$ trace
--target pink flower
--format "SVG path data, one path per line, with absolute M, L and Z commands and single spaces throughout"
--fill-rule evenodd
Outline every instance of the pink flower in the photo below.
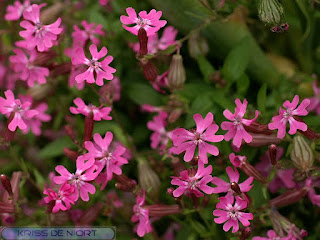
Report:
M 85 147 L 89 152 L 82 157 L 85 158 L 92 158 L 96 159 L 96 163 L 94 163 L 102 169 L 106 167 L 105 179 L 101 189 L 104 189 L 106 185 L 113 177 L 113 173 L 118 175 L 122 174 L 121 166 L 128 163 L 128 160 L 121 156 L 126 152 L 126 148 L 119 144 L 113 152 L 109 148 L 111 141 L 112 143 L 113 135 L 111 132 L 107 132 L 103 139 L 100 134 L 96 133 L 93 138 L 95 143 L 88 141 L 85 142 Z
M 99 93 L 102 99 L 103 99 L 108 103 L 116 102 L 120 100 L 121 94 L 121 87 L 120 80 L 118 77 L 114 77 L 111 81 L 105 84 L 100 88 Z
M 87 70 L 86 69 L 85 65 L 78 65 L 76 66 L 72 65 L 71 71 L 68 82 L 70 88 L 73 88 L 71 87 L 76 86 L 78 90 L 82 90 L 84 88 L 85 84 L 85 82 L 83 81 L 79 83 L 75 80 L 75 77 L 80 74 Z
M 242 193 L 250 191 L 250 189 L 254 186 L 249 184 L 253 183 L 252 182 L 254 178 L 252 177 L 250 177 L 242 183 L 238 184 L 240 175 L 236 168 L 233 172 L 232 166 L 231 168 L 229 165 L 226 169 L 226 171 L 229 177 L 230 181 L 230 183 L 228 183 L 221 179 L 217 177 L 213 177 L 211 183 L 215 184 L 218 187 L 213 188 L 212 194 L 213 193 L 221 193 L 225 192 L 229 194 L 233 194 L 234 192 L 234 190 L 230 187 L 232 186 L 230 185 L 235 183 L 239 186 L 240 190 Z
M 41 130 L 42 122 L 48 122 L 51 120 L 51 116 L 45 113 L 46 110 L 47 112 L 48 106 L 46 103 L 41 103 L 34 107 L 34 108 L 38 113 L 38 114 L 31 118 L 23 118 L 27 126 L 27 128 L 23 130 L 22 131 L 23 134 L 27 134 L 29 132 L 30 128 L 34 135 L 38 136 L 41 134 Z M 29 102 L 30 104 L 30 106 L 26 108 L 26 110 L 30 110 L 30 108 L 33 103 L 33 99 L 29 96 L 25 96 L 19 95 L 19 97 L 23 105 L 25 102 Z
M 113 118 L 110 116 L 109 115 L 111 111 L 111 107 L 97 107 L 91 104 L 87 105 L 84 102 L 81 98 L 77 98 L 73 100 L 73 101 L 77 108 L 74 107 L 70 107 L 70 112 L 74 114 L 83 114 L 83 115 L 88 117 L 91 112 L 93 115 L 93 120 L 96 121 L 101 121 L 102 119 L 106 120 L 110 120 Z
M 66 183 L 62 185 L 57 193 L 51 189 L 45 189 L 43 193 L 47 195 L 49 195 L 43 199 L 47 204 L 51 201 L 55 201 L 55 204 L 52 210 L 53 214 L 59 211 L 60 210 L 65 211 L 71 209 L 71 204 L 74 204 L 76 200 L 75 191 L 75 187 L 67 183 Z
M 320 195 L 317 195 L 316 190 L 315 192 L 315 187 L 320 188 L 320 178 L 315 179 L 309 178 L 307 178 L 305 182 L 305 186 L 309 189 L 308 194 L 308 196 L 313 205 L 318 205 L 316 206 L 320 207 Z
M 39 111 L 31 109 L 30 110 L 31 102 L 27 101 L 22 104 L 20 100 L 15 98 L 12 91 L 11 90 L 7 90 L 6 92 L 5 90 L 5 95 L 6 99 L 0 97 L 0 112 L 5 115 L 9 118 L 12 119 L 8 125 L 8 129 L 13 132 L 15 131 L 17 127 L 21 129 L 22 130 L 26 129 L 28 127 L 24 120 L 25 119 L 30 119 L 37 115 Z
M 210 111 L 205 118 L 204 120 L 200 114 L 195 114 L 193 117 L 196 123 L 196 130 L 189 131 L 185 129 L 181 128 L 175 129 L 172 133 L 172 139 L 174 146 L 172 149 L 175 154 L 179 154 L 185 151 L 184 160 L 187 162 L 191 161 L 194 155 L 196 147 L 198 146 L 199 152 L 199 160 L 206 164 L 208 161 L 207 152 L 215 156 L 219 155 L 219 151 L 216 146 L 206 143 L 209 142 L 219 142 L 223 140 L 223 135 L 215 135 L 218 129 L 219 128 L 217 124 L 213 123 L 213 115 Z
M 241 145 L 243 139 L 246 143 L 250 143 L 252 141 L 252 137 L 244 128 L 243 124 L 246 126 L 250 126 L 252 122 L 254 122 L 257 118 L 259 113 L 256 109 L 255 113 L 255 117 L 251 120 L 245 119 L 243 118 L 246 112 L 247 105 L 248 103 L 246 99 L 244 99 L 243 103 L 238 99 L 235 100 L 236 105 L 235 112 L 233 115 L 228 109 L 224 110 L 223 114 L 227 119 L 231 121 L 232 122 L 228 122 L 226 121 L 222 122 L 221 127 L 223 130 L 227 130 L 229 131 L 225 134 L 224 138 L 227 142 L 233 138 L 233 145 L 234 145 L 239 148 Z
M 14 5 L 8 5 L 7 10 L 5 16 L 5 20 L 9 21 L 18 20 L 19 20 L 22 15 L 24 11 L 24 10 L 29 9 L 31 5 L 29 0 L 25 0 L 22 5 L 20 1 L 16 1 L 15 0 Z
M 198 163 L 198 169 L 196 173 L 194 169 L 186 170 L 185 170 L 180 173 L 180 177 L 177 177 L 173 176 L 171 182 L 172 185 L 177 185 L 178 187 L 177 189 L 173 191 L 173 196 L 176 197 L 180 197 L 185 191 L 188 195 L 192 193 L 197 197 L 201 197 L 205 195 L 200 191 L 200 190 L 207 194 L 211 194 L 213 190 L 213 188 L 207 185 L 210 181 L 211 182 L 213 177 L 211 175 L 212 170 L 212 166 L 210 164 L 209 166 L 205 168 L 203 163 L 200 160 Z
M 145 202 L 145 192 L 143 192 L 142 196 L 137 195 L 136 202 L 137 203 L 133 206 L 133 210 L 134 214 L 131 218 L 131 221 L 134 222 L 138 222 L 137 228 L 136 231 L 139 237 L 143 237 L 146 233 L 150 233 L 152 231 L 152 227 L 150 222 L 149 219 L 149 213 L 148 209 L 144 208 Z
M 158 75 L 155 81 L 151 83 L 154 89 L 159 92 L 163 94 L 165 94 L 165 91 L 161 88 L 168 88 L 168 71 L 165 71 L 162 75 Z
M 155 150 L 158 146 L 160 151 L 166 148 L 168 142 L 171 137 L 171 132 L 167 132 L 165 128 L 167 124 L 166 120 L 168 115 L 166 112 L 161 111 L 160 113 L 159 111 L 159 115 L 154 116 L 153 120 L 148 122 L 147 126 L 149 130 L 153 130 L 154 132 L 151 136 L 151 147 Z
M 147 15 L 147 11 L 143 11 L 139 12 L 139 18 L 137 15 L 135 11 L 132 7 L 130 7 L 126 9 L 128 16 L 121 15 L 120 20 L 123 24 L 123 26 L 126 30 L 135 35 L 138 35 L 138 32 L 140 28 L 145 28 L 143 29 L 147 32 L 147 36 L 151 36 L 157 32 L 160 28 L 166 25 L 167 21 L 163 20 L 159 20 L 162 14 L 162 12 L 161 11 L 157 11 L 153 8 Z M 135 25 L 130 27 L 125 25 Z
M 267 237 L 259 237 L 257 236 L 252 238 L 252 240 L 291 240 L 289 239 L 293 240 L 293 239 L 286 237 L 280 237 L 276 234 L 274 230 L 269 230 L 267 233 Z
M 94 194 L 96 190 L 94 186 L 88 182 L 92 181 L 97 177 L 101 170 L 94 164 L 95 162 L 94 158 L 90 158 L 87 162 L 84 158 L 79 157 L 76 161 L 76 165 L 77 169 L 75 173 L 71 174 L 64 166 L 60 165 L 56 166 L 55 170 L 62 176 L 54 176 L 54 182 L 58 184 L 63 184 L 67 182 L 75 187 L 74 196 L 75 194 L 75 201 L 77 201 L 79 197 L 79 193 L 80 191 L 80 196 L 83 201 L 89 201 L 89 197 L 88 193 Z
M 117 71 L 108 65 L 113 61 L 113 57 L 109 56 L 105 57 L 108 51 L 106 47 L 103 47 L 98 53 L 96 45 L 92 44 L 89 48 L 89 50 L 92 56 L 92 59 L 88 59 L 84 54 L 83 48 L 78 48 L 75 52 L 74 56 L 72 57 L 72 61 L 73 65 L 85 65 L 89 66 L 86 71 L 76 76 L 75 79 L 78 83 L 82 82 L 86 80 L 88 83 L 92 83 L 96 82 L 97 86 L 103 86 L 103 79 L 112 80 L 113 78 L 113 73 Z M 100 62 L 98 60 L 104 57 L 106 58 Z M 94 73 L 97 75 L 95 80 Z
M 170 26 L 169 26 L 165 28 L 161 38 L 159 40 L 158 34 L 156 33 L 148 38 L 148 46 L 147 44 L 149 54 L 154 54 L 158 52 L 160 50 L 164 50 L 171 45 L 175 44 L 176 43 L 175 39 L 178 32 L 174 27 Z M 134 52 L 138 53 L 139 51 L 140 46 L 139 43 L 135 43 L 132 45 L 131 46 Z
M 253 214 L 251 213 L 247 213 L 240 211 L 247 208 L 248 203 L 244 200 L 239 197 L 238 196 L 234 198 L 234 196 L 230 194 L 219 198 L 220 202 L 216 205 L 217 209 L 213 211 L 213 215 L 217 217 L 213 220 L 218 224 L 221 224 L 225 222 L 226 222 L 223 227 L 223 229 L 226 233 L 232 226 L 232 233 L 236 233 L 239 229 L 239 225 L 238 221 L 239 221 L 246 227 L 250 225 L 250 222 L 247 220 L 252 220 L 253 218 Z M 235 203 L 234 204 L 234 199 L 236 199 Z
M 293 100 L 292 103 L 288 100 L 287 100 L 283 103 L 283 107 L 287 109 L 285 110 L 280 107 L 279 110 L 279 115 L 273 117 L 272 120 L 273 122 L 269 123 L 268 126 L 269 129 L 272 130 L 278 129 L 278 132 L 277 137 L 281 139 L 285 137 L 286 131 L 286 127 L 288 121 L 290 126 L 289 134 L 291 135 L 295 134 L 298 130 L 306 131 L 307 130 L 307 126 L 305 123 L 298 121 L 294 119 L 294 116 L 305 116 L 309 113 L 306 109 L 310 103 L 310 99 L 304 99 L 298 107 L 297 106 L 299 102 L 299 97 L 300 96 L 296 95 Z
M 314 81 L 313 84 L 313 90 L 315 95 L 316 96 L 309 98 L 310 102 L 310 104 L 307 108 L 308 111 L 314 111 L 318 114 L 316 115 L 320 115 L 320 88 L 317 87 L 317 81 Z
M 93 43 L 93 44 L 98 45 L 100 41 L 99 40 L 96 36 L 97 35 L 104 36 L 105 34 L 103 30 L 102 32 L 102 25 L 100 24 L 99 23 L 96 27 L 94 22 L 89 24 L 87 21 L 84 20 L 80 22 L 84 28 L 84 30 L 82 30 L 76 25 L 73 26 L 74 30 L 74 31 L 72 34 L 72 36 L 74 40 L 74 46 L 80 47 L 84 47 L 86 42 L 89 40 Z
M 38 55 L 37 51 L 34 49 L 29 52 L 29 57 L 27 56 L 23 50 L 17 48 L 13 50 L 16 55 L 12 56 L 9 58 L 15 72 L 19 73 L 19 76 L 21 80 L 26 81 L 29 87 L 33 86 L 35 82 L 42 84 L 46 83 L 46 79 L 49 75 L 49 69 L 47 68 L 34 65 L 33 63 L 36 59 Z
M 37 4 L 33 4 L 30 8 L 26 9 L 23 13 L 23 17 L 26 19 L 20 23 L 20 26 L 27 29 L 19 32 L 20 36 L 24 38 L 28 45 L 28 50 L 36 47 L 39 52 L 45 51 L 53 46 L 52 40 L 53 41 L 57 40 L 57 36 L 62 32 L 62 28 L 58 28 L 61 22 L 61 18 L 58 18 L 53 24 L 47 25 L 43 25 L 40 21 L 40 8 Z

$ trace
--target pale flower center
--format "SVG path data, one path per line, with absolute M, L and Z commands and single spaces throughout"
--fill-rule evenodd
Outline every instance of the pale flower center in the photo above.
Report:
M 36 23 L 35 26 L 35 33 L 38 34 L 44 30 L 44 25 L 40 23 Z
M 234 210 L 229 211 L 228 213 L 229 217 L 233 219 L 237 219 L 238 215 L 238 212 L 233 209 Z
M 194 132 L 194 141 L 193 139 L 194 144 L 198 145 L 202 143 L 203 141 L 202 136 L 203 138 L 203 134 L 200 134 L 195 131 Z
M 198 187 L 197 186 L 198 181 L 196 180 L 191 180 L 188 185 L 189 189 L 194 190 Z
M 283 114 L 284 119 L 285 118 L 288 118 L 292 116 L 292 110 L 291 109 L 287 109 Z
M 237 116 L 237 118 L 236 116 L 233 122 L 235 126 L 239 126 L 241 123 L 241 118 Z
M 98 60 L 91 59 L 93 60 L 90 60 L 89 66 L 95 69 L 96 69 L 100 67 L 100 62 L 96 61 Z
M 150 25 L 150 20 L 141 18 L 142 17 L 138 17 L 138 20 L 137 25 L 141 27 L 144 27 L 146 25 Z

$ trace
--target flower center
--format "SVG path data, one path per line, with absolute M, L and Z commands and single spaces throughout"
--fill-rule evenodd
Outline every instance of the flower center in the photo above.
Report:
M 237 210 L 236 212 L 233 208 L 233 210 L 231 210 L 228 214 L 230 218 L 235 219 L 236 219 L 238 214 L 237 215 Z
M 91 59 L 89 65 L 91 67 L 95 69 L 99 68 L 100 66 L 100 62 L 96 61 L 98 60 Z
M 189 189 L 194 190 L 198 187 L 197 186 L 198 181 L 196 180 L 192 180 L 189 182 L 189 186 L 188 184 Z
M 82 181 L 80 177 L 80 175 L 76 174 L 72 174 L 71 180 L 72 182 L 77 184 Z
M 200 134 L 195 131 L 194 132 L 194 138 L 193 142 L 197 145 L 202 143 L 203 142 L 202 138 L 202 134 Z
M 288 118 L 292 116 L 292 110 L 291 109 L 287 109 L 283 114 L 284 119 L 285 118 Z
M 40 23 L 36 23 L 38 24 L 35 24 L 35 33 L 38 34 L 42 31 L 44 30 L 44 25 Z
M 14 111 L 17 112 L 22 112 L 23 110 L 21 105 L 20 104 L 16 104 L 14 108 Z
M 241 120 L 238 116 L 236 117 L 235 118 L 233 122 L 235 126 L 239 126 L 241 124 Z

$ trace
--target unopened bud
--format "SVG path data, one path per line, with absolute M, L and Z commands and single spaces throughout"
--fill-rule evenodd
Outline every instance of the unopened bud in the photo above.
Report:
M 0 177 L 2 185 L 12 199 L 13 196 L 13 193 L 11 183 L 9 179 L 5 174 L 1 174 L 1 177 Z
M 183 109 L 181 108 L 177 108 L 175 109 L 171 112 L 170 113 L 168 117 L 168 122 L 171 123 L 172 123 L 179 119 L 179 118 L 183 112 Z
M 148 163 L 144 160 L 143 161 L 139 161 L 138 166 L 138 173 L 139 183 L 142 189 L 148 192 L 148 193 L 153 199 L 157 199 L 159 195 L 160 191 L 160 180 L 158 176 L 150 167 Z
M 247 228 L 242 229 L 240 237 L 240 240 L 244 240 L 249 239 L 249 238 L 251 235 L 251 229 L 249 227 L 245 227 Z
M 293 139 L 293 147 L 290 155 L 293 162 L 296 168 L 300 170 L 307 171 L 311 169 L 313 165 L 314 160 L 312 151 L 309 145 L 302 136 L 298 135 L 296 135 Z
M 172 157 L 171 162 L 172 167 L 174 171 L 174 175 L 177 176 L 179 176 L 182 171 L 186 170 L 185 167 L 181 161 L 180 158 L 176 157 Z
M 90 112 L 88 116 L 85 117 L 85 123 L 84 127 L 85 127 L 84 131 L 83 146 L 86 141 L 90 141 L 91 140 L 94 126 L 93 112 Z
M 99 202 L 93 206 L 85 211 L 82 215 L 78 221 L 78 225 L 83 226 L 88 226 L 92 225 L 92 223 L 96 220 L 100 213 L 103 208 L 103 203 Z
M 38 53 L 38 54 L 37 58 L 33 61 L 32 65 L 37 66 L 47 65 L 49 61 L 50 61 L 55 58 L 56 54 L 56 52 L 52 50 L 47 51 L 49 52 L 44 52 Z
M 281 33 L 288 30 L 289 26 L 289 24 L 285 23 L 281 23 L 283 24 L 272 26 L 274 27 L 270 28 L 271 31 L 277 33 Z
M 65 147 L 63 150 L 63 152 L 65 155 L 66 156 L 73 161 L 76 162 L 77 159 L 79 155 L 78 153 L 70 149 Z
M 312 129 L 307 126 L 307 130 L 306 131 L 298 130 L 300 133 L 309 139 L 312 140 L 316 138 L 317 138 L 317 133 L 315 133 Z M 302 118 L 298 116 L 294 116 L 294 119 L 300 122 L 301 122 L 305 123 L 303 119 Z
M 186 79 L 186 74 L 185 69 L 183 65 L 183 59 L 181 55 L 180 54 L 176 54 L 172 56 L 172 58 L 168 72 L 168 84 L 171 91 L 182 89 L 184 85 L 184 83 Z
M 258 10 L 258 14 L 261 21 L 267 24 L 274 25 L 279 23 L 283 14 L 283 7 L 281 3 L 277 0 L 261 0 L 259 1 Z
M 144 28 L 140 28 L 138 31 L 138 38 L 140 47 L 139 48 L 139 55 L 142 56 L 146 55 L 148 52 L 148 37 L 146 32 Z
M 299 189 L 287 190 L 286 192 L 270 200 L 270 205 L 277 207 L 280 207 L 288 205 L 296 202 L 303 198 L 308 192 L 308 189 L 306 188 L 301 188 Z
M 190 160 L 192 161 L 188 162 L 191 166 L 198 166 L 199 156 L 195 156 Z
M 135 180 L 129 178 L 124 174 L 119 175 L 113 174 L 114 178 L 117 182 L 115 185 L 117 189 L 127 192 L 131 192 L 135 189 L 137 184 Z
M 60 16 L 62 11 L 63 11 L 65 6 L 62 2 L 56 1 L 54 4 L 46 8 L 45 10 L 41 11 L 40 19 L 41 23 L 46 24 L 52 23 L 52 22 L 56 20 L 58 16 Z
M 275 144 L 271 144 L 268 149 L 269 149 L 269 153 L 270 159 L 272 165 L 276 165 L 277 163 L 277 148 Z
M 76 139 L 74 132 L 70 125 L 66 125 L 65 128 L 65 130 L 68 136 L 72 139 L 75 144 L 78 144 L 79 143 Z
M 252 147 L 256 147 L 265 146 L 273 143 L 276 144 L 280 143 L 281 141 L 281 139 L 277 138 L 277 136 L 275 134 L 269 135 L 253 133 L 250 133 L 251 137 L 252 135 L 252 140 L 251 142 L 246 145 L 248 145 Z
M 15 114 L 16 113 L 12 112 L 9 117 L 7 121 L 7 127 L 6 129 L 3 137 L 6 142 L 11 142 L 14 138 L 16 130 L 14 131 L 9 130 L 8 126 L 9 126 L 10 123 L 13 119 L 15 115 Z
M 161 217 L 174 214 L 178 214 L 182 211 L 181 210 L 179 206 L 180 205 L 148 205 L 143 208 L 145 208 L 149 210 L 149 216 L 152 217 Z
M 57 201 L 53 200 L 51 201 L 47 204 L 46 214 L 47 213 L 49 213 L 47 214 L 52 213 L 53 207 L 55 206 L 55 202 Z
M 144 76 L 148 81 L 152 82 L 156 81 L 158 75 L 158 71 L 157 69 L 151 61 L 150 60 L 148 61 L 147 62 L 142 64 L 143 72 Z
M 208 44 L 205 38 L 204 38 L 198 31 L 191 34 L 189 39 L 188 42 L 188 47 L 189 53 L 192 58 L 197 59 L 199 55 L 205 55 L 208 53 L 209 49 Z
M 14 205 L 10 203 L 6 203 L 0 202 L 0 213 L 14 213 L 15 211 Z
M 68 62 L 64 62 L 66 63 L 63 63 L 56 65 L 50 73 L 51 77 L 55 78 L 56 77 L 62 75 L 66 75 L 70 73 L 71 72 L 72 64 Z
M 35 84 L 35 85 L 27 90 L 27 94 L 31 96 L 35 101 L 40 100 L 48 97 L 49 94 L 52 90 L 52 86 L 51 86 L 48 84 Z
M 248 126 L 246 126 L 244 125 L 245 130 L 249 132 L 249 133 L 253 133 L 267 135 L 272 135 L 274 133 L 271 129 L 270 131 L 267 124 L 262 124 L 257 122 L 253 122 Z
M 241 191 L 239 186 L 236 182 L 232 182 L 231 184 L 230 182 L 230 187 L 237 195 L 241 195 L 242 192 Z

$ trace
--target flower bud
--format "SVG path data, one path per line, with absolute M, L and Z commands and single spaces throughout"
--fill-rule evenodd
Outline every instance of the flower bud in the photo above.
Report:
M 147 162 L 143 160 L 144 161 L 139 161 L 138 166 L 138 173 L 139 183 L 142 189 L 148 192 L 148 193 L 153 199 L 157 199 L 159 195 L 160 191 L 160 180 L 156 173 L 152 170 Z
M 79 154 L 76 152 L 70 149 L 65 147 L 63 150 L 63 152 L 65 155 L 66 156 L 73 161 L 76 162 L 77 157 L 78 159 Z
M 56 78 L 58 76 L 62 75 L 66 75 L 70 73 L 71 72 L 72 64 L 68 62 L 64 62 L 66 63 L 63 63 L 55 65 L 54 69 L 52 70 L 50 74 L 52 78 Z
M 144 28 L 140 28 L 138 31 L 138 38 L 140 47 L 139 48 L 139 55 L 142 56 L 146 55 L 148 52 L 148 45 L 147 47 L 148 41 L 148 37 L 146 32 Z
M 14 139 L 15 134 L 16 130 L 14 131 L 9 130 L 8 126 L 13 119 L 15 115 L 15 114 L 16 113 L 12 112 L 9 117 L 7 121 L 7 127 L 4 134 L 3 139 L 4 137 L 5 142 L 9 143 L 10 142 Z
M 149 59 L 147 62 L 142 64 L 143 72 L 144 76 L 148 81 L 152 82 L 156 81 L 158 75 L 158 71 L 156 67 L 154 65 Z
M 49 85 L 51 84 L 35 84 L 35 85 L 27 90 L 28 95 L 30 95 L 35 101 L 43 99 L 47 97 L 52 90 L 52 86 Z
M 274 25 L 279 23 L 283 14 L 283 7 L 281 3 L 277 0 L 261 0 L 259 1 L 258 10 L 258 14 L 261 21 L 267 24 Z
M 171 165 L 174 171 L 174 175 L 176 176 L 180 176 L 180 172 L 184 171 L 185 169 L 186 171 L 185 167 L 181 161 L 180 158 L 176 157 L 172 157 L 171 161 Z
M 1 177 L 0 177 L 2 185 L 12 199 L 13 196 L 13 193 L 10 181 L 8 177 L 4 174 L 1 174 Z
M 236 182 L 232 182 L 231 184 L 230 182 L 230 187 L 237 195 L 241 195 L 242 192 L 241 191 L 239 186 Z
M 18 200 L 19 196 L 19 186 L 22 173 L 23 172 L 17 171 L 12 173 L 10 184 L 12 189 L 13 195 L 11 195 L 10 194 L 8 191 L 4 192 L 3 197 L 3 202 L 10 203 L 15 202 Z M 5 184 L 7 185 L 10 183 L 8 182 Z M 4 183 L 3 185 L 5 185 Z M 10 196 L 9 198 L 9 194 Z M 13 196 L 13 200 L 12 198 Z
M 268 149 L 269 151 L 270 160 L 272 165 L 276 165 L 277 163 L 277 146 L 275 144 L 271 144 Z
M 301 188 L 299 189 L 287 190 L 287 191 L 280 195 L 270 200 L 270 205 L 277 207 L 281 207 L 284 206 L 289 205 L 298 201 L 304 197 L 308 192 L 308 189 L 306 188 Z
M 182 211 L 181 210 L 179 206 L 180 205 L 148 205 L 143 208 L 150 210 L 149 211 L 149 216 L 152 217 L 161 217 L 174 214 L 178 214 Z
M 10 203 L 8 203 L 0 202 L 0 213 L 14 213 L 15 211 L 14 205 Z
M 49 52 L 44 52 L 38 53 L 38 54 L 37 58 L 33 61 L 32 65 L 37 66 L 41 65 L 39 66 L 47 65 L 50 60 L 54 59 L 55 55 L 56 57 L 56 52 L 52 50 L 47 51 Z
M 296 168 L 300 170 L 307 171 L 311 169 L 313 165 L 314 160 L 312 151 L 309 145 L 304 139 L 305 138 L 299 135 L 296 135 L 293 139 L 293 147 L 290 155 L 293 162 Z
M 84 127 L 85 127 L 84 131 L 83 146 L 86 141 L 90 141 L 91 140 L 94 126 L 93 112 L 90 112 L 88 116 L 85 117 L 85 123 Z
M 270 135 L 261 134 L 251 133 L 250 134 L 252 137 L 252 141 L 246 145 L 253 147 L 257 147 L 264 146 L 271 144 L 277 144 L 281 142 L 281 139 L 277 138 L 278 137 L 274 134 Z
M 65 7 L 64 3 L 57 1 L 54 4 L 41 11 L 40 19 L 41 23 L 46 24 L 48 24 L 54 22 L 57 18 L 57 17 L 61 15 L 61 13 L 64 9 Z
M 197 59 L 199 55 L 205 55 L 208 53 L 209 49 L 208 44 L 206 40 L 200 33 L 201 32 L 193 32 L 190 36 L 189 40 L 188 41 L 188 49 L 189 53 L 192 58 Z
M 93 206 L 85 211 L 80 218 L 77 225 L 82 226 L 88 226 L 92 225 L 92 223 L 96 220 L 100 213 L 103 208 L 103 203 L 99 202 Z
M 77 141 L 73 130 L 70 125 L 66 125 L 65 128 L 65 130 L 67 134 L 72 140 L 75 144 L 78 144 L 79 143 L 78 140 Z
M 249 239 L 249 238 L 251 235 L 251 229 L 249 227 L 245 227 L 247 228 L 242 229 L 240 237 L 240 240 L 244 240 Z
M 113 174 L 114 179 L 118 182 L 115 185 L 116 188 L 122 191 L 128 192 L 132 192 L 136 187 L 137 184 L 135 180 L 129 178 L 124 174 L 119 175 Z
M 185 69 L 183 65 L 183 59 L 181 55 L 180 54 L 176 54 L 174 55 L 173 55 L 168 72 L 168 84 L 171 91 L 182 89 L 184 85 L 184 83 L 186 79 L 186 74 Z

